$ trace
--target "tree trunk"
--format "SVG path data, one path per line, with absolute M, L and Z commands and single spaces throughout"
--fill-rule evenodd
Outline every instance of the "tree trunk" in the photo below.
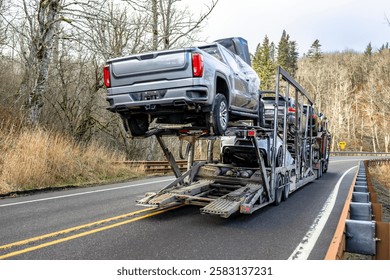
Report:
M 153 50 L 157 50 L 158 48 L 158 15 L 157 0 L 152 0 L 152 24 L 153 42 Z
M 36 38 L 39 42 L 38 49 L 36 53 L 38 74 L 36 80 L 33 90 L 30 92 L 28 100 L 28 122 L 33 125 L 37 124 L 41 113 L 44 102 L 44 95 L 46 88 L 48 77 L 49 66 L 51 57 L 55 26 L 56 19 L 58 14 L 59 4 L 60 0 L 41 0 L 39 6 L 38 14 L 39 30 Z

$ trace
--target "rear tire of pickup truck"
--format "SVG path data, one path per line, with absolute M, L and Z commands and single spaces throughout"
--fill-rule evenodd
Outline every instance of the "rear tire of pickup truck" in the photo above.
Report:
M 218 93 L 215 98 L 215 102 L 212 114 L 213 118 L 212 119 L 212 124 L 214 131 L 215 135 L 223 135 L 227 129 L 228 119 L 229 119 L 228 114 L 228 106 L 226 98 L 223 94 Z
M 149 127 L 149 123 L 147 115 L 134 115 L 129 119 L 127 120 L 128 124 L 128 129 L 129 127 L 132 136 L 144 136 L 146 132 L 147 132 Z

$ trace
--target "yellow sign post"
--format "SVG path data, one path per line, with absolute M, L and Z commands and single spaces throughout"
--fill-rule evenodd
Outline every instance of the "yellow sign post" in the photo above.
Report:
M 347 143 L 345 142 L 339 142 L 339 144 L 341 151 L 344 151 Z

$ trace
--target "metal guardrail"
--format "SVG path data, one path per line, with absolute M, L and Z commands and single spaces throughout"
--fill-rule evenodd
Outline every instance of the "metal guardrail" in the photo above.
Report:
M 373 187 L 369 170 L 369 166 L 390 164 L 390 159 L 375 159 L 362 162 L 360 167 L 354 178 L 343 209 L 339 222 L 325 258 L 328 260 L 335 260 L 344 259 L 344 252 L 355 253 L 373 256 L 374 259 L 383 260 L 390 260 L 390 223 L 382 222 L 382 205 L 377 203 L 377 195 Z
M 389 165 L 390 163 L 390 158 L 385 158 L 387 159 L 379 159 L 369 160 L 367 164 L 368 164 L 368 167 L 373 166 Z
M 333 151 L 335 152 L 330 152 L 330 155 L 333 156 L 382 156 L 380 157 L 385 156 L 383 157 L 389 156 L 390 158 L 390 153 L 382 152 L 370 152 L 352 151 Z
M 173 172 L 171 167 L 168 161 L 125 161 L 121 163 L 134 165 L 135 167 L 139 167 L 144 168 L 145 174 L 169 174 Z M 346 156 L 354 156 L 358 155 L 363 156 L 367 155 L 380 156 L 390 156 L 390 153 L 382 153 L 360 152 L 332 152 L 334 155 L 338 154 Z M 390 158 L 388 159 L 371 160 L 369 164 L 372 165 L 376 165 L 389 164 Z M 179 169 L 183 172 L 187 170 L 187 160 L 178 160 L 177 162 Z
M 143 168 L 145 173 L 148 174 L 169 174 L 173 172 L 173 171 L 168 161 L 123 161 L 125 162 L 121 162 L 121 163 L 133 165 L 137 168 Z M 176 161 L 180 171 L 186 171 L 187 169 L 187 161 L 185 160 L 179 160 L 177 161 Z

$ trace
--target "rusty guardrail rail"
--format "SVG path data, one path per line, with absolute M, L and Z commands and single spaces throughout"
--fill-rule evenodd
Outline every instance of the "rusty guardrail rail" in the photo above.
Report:
M 377 166 L 386 165 L 390 164 L 390 158 L 385 158 L 387 159 L 377 159 L 369 160 L 367 164 L 368 164 L 368 167 L 373 166 Z
M 334 151 L 329 153 L 332 156 L 379 156 L 384 157 L 389 156 L 390 158 L 390 153 L 382 152 L 370 152 L 352 151 Z
M 168 174 L 172 172 L 171 166 L 168 161 L 148 161 L 129 161 L 119 162 L 121 163 L 134 165 L 136 167 L 144 167 L 145 173 L 150 174 Z M 338 152 L 329 152 L 333 156 L 338 156 L 336 155 L 347 156 L 389 156 L 390 158 L 390 153 L 377 153 L 369 152 L 349 151 L 342 151 Z M 178 160 L 177 162 L 179 169 L 183 172 L 187 170 L 187 160 Z
M 390 260 L 390 223 L 382 222 L 382 205 L 377 203 L 377 195 L 373 187 L 368 167 L 372 165 L 377 165 L 390 164 L 390 159 L 376 159 L 374 160 L 366 160 L 360 163 L 359 169 L 354 178 L 351 186 L 337 227 L 335 233 L 325 257 L 326 260 L 338 260 L 343 259 L 345 252 L 354 253 L 373 256 L 373 259 L 386 260 Z
M 168 174 L 173 172 L 171 167 L 168 161 L 125 161 L 120 163 L 135 165 L 133 166 L 138 167 L 143 167 L 146 174 Z M 187 160 L 178 160 L 177 163 L 179 168 L 182 172 L 187 170 Z

